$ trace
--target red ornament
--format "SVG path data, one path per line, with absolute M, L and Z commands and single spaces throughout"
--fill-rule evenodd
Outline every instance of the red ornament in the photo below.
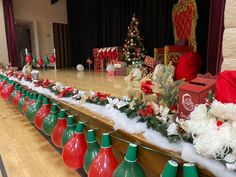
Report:
M 112 149 L 110 142 L 110 138 L 108 133 L 103 133 L 102 138 L 102 143 L 101 148 L 98 154 L 92 162 L 89 169 L 88 176 L 89 177 L 112 177 L 114 171 L 118 165 L 118 163 L 113 154 Z
M 52 54 L 49 59 L 50 61 L 50 63 L 53 63 L 51 64 L 55 63 L 56 59 L 54 55 L 55 54 Z
M 42 67 L 44 63 L 43 60 L 42 56 L 40 56 L 37 62 L 39 66 L 41 66 Z
M 23 113 L 25 116 L 27 109 L 28 111 L 29 106 L 33 105 L 35 102 L 37 98 L 37 94 L 35 92 L 32 96 L 32 100 L 30 100 L 23 106 L 22 107 Z
M 83 130 L 83 126 L 84 126 L 83 122 L 79 122 L 77 125 L 75 133 L 73 135 L 70 140 L 68 140 L 63 149 L 62 153 L 62 157 L 64 162 L 69 168 L 73 169 L 77 169 L 83 167 L 83 164 L 84 156 L 86 152 L 87 148 L 87 144 L 84 137 Z
M 20 87 L 19 91 L 17 92 L 13 99 L 13 105 L 15 105 L 16 106 L 21 98 L 22 97 L 22 93 L 23 87 Z
M 61 142 L 62 138 L 62 135 L 65 129 L 66 129 L 67 123 L 65 116 L 65 111 L 66 110 L 62 109 L 59 114 L 59 116 L 57 122 L 57 123 L 53 129 L 52 133 L 51 134 L 51 138 L 53 143 L 56 147 L 61 148 L 62 142 L 61 144 L 62 140 Z
M 10 81 L 10 83 L 5 87 L 1 90 L 1 95 L 3 99 L 8 100 L 9 99 L 11 94 L 14 90 L 14 86 L 12 81 Z
M 25 58 L 25 62 L 28 64 L 30 64 L 32 62 L 32 58 L 30 54 L 27 54 Z
M 47 116 L 50 112 L 51 106 L 47 97 L 44 97 L 44 100 L 43 104 L 39 110 L 36 114 L 34 120 L 35 125 L 38 129 L 42 130 L 42 125 L 43 121 Z
M 222 121 L 218 120 L 217 123 L 217 127 L 219 127 L 224 123 Z

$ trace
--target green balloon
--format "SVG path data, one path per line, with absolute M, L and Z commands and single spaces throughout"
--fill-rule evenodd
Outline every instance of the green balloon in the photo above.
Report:
M 43 60 L 44 60 L 44 64 L 47 65 L 51 62 L 50 61 L 48 57 L 49 56 L 45 56 Z
M 17 105 L 18 110 L 22 113 L 23 113 L 22 106 L 26 99 L 26 94 L 27 94 L 25 90 L 22 91 L 22 96 Z
M 57 110 L 57 104 L 55 103 L 54 102 L 51 108 L 50 113 L 44 120 L 43 123 L 43 131 L 46 135 L 50 136 L 53 130 L 53 129 L 57 122 L 58 117 Z
M 128 148 L 127 153 L 124 159 L 125 159 L 116 169 L 113 174 L 113 177 L 145 177 L 145 175 L 144 171 L 141 166 L 137 163 L 136 153 L 137 149 L 137 145 L 131 143 Z
M 83 167 L 86 173 L 88 173 L 89 168 L 93 160 L 97 155 L 100 149 L 100 147 L 96 140 L 95 133 L 94 135 L 94 130 L 88 130 L 88 135 L 87 142 L 88 146 L 84 159 L 84 165 Z
M 35 104 L 31 105 L 27 110 L 26 113 L 26 117 L 32 124 L 34 121 L 34 119 L 35 115 L 41 107 L 42 105 L 42 100 L 43 96 L 40 94 L 37 99 Z
M 69 117 L 68 115 L 67 122 L 67 127 L 63 133 L 62 138 L 62 148 L 66 143 L 73 135 L 76 127 L 74 123 L 74 120 L 72 115 L 70 115 Z
M 38 57 L 34 56 L 32 61 L 32 65 L 36 67 L 37 65 L 37 58 Z

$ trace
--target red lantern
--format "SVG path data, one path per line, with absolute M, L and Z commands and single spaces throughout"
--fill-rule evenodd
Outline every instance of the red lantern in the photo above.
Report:
M 110 138 L 108 133 L 103 133 L 102 138 L 102 143 L 101 148 L 98 154 L 92 162 L 89 169 L 88 176 L 89 177 L 112 177 L 114 171 L 118 165 L 118 163 L 113 154 L 112 149 L 110 142 Z
M 51 55 L 49 59 L 51 61 L 49 62 L 53 64 L 54 62 L 55 64 L 56 59 L 54 55 L 55 54 Z
M 23 87 L 22 85 L 16 94 L 13 99 L 13 105 L 15 105 L 16 106 L 21 98 L 22 97 L 22 93 Z
M 10 82 L 7 86 L 2 89 L 1 94 L 2 98 L 6 100 L 8 100 L 9 99 L 11 94 L 14 90 L 13 80 L 12 82 L 11 80 Z
M 66 110 L 62 109 L 59 114 L 59 116 L 57 122 L 57 123 L 53 129 L 51 136 L 52 141 L 56 147 L 61 148 L 62 142 L 61 144 L 62 140 L 61 142 L 62 138 L 62 135 L 65 129 L 66 129 L 67 123 L 65 116 L 65 111 Z
M 32 99 L 27 102 L 24 106 L 22 106 L 23 113 L 25 116 L 27 109 L 28 111 L 29 106 L 33 105 L 37 99 L 37 94 L 35 93 L 30 95 L 32 96 L 31 97 Z
M 30 64 L 32 62 L 32 58 L 30 54 L 27 54 L 25 58 L 25 62 L 28 64 Z
M 38 129 L 42 130 L 42 125 L 43 121 L 47 116 L 50 112 L 51 106 L 47 97 L 44 97 L 44 100 L 43 104 L 39 110 L 36 114 L 34 120 L 35 125 Z
M 62 153 L 62 157 L 64 162 L 69 168 L 73 169 L 77 169 L 83 167 L 83 164 L 84 156 L 86 152 L 87 148 L 87 144 L 84 137 L 83 130 L 83 126 L 84 126 L 83 122 L 79 122 L 77 125 L 76 130 L 71 139 L 67 141 L 67 142 L 64 147 Z
M 40 56 L 37 62 L 40 67 L 42 67 L 44 62 L 43 63 L 43 59 L 42 56 Z

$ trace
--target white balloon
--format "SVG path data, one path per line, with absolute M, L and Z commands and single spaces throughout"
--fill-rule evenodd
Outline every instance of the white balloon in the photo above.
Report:
M 108 64 L 106 68 L 106 71 L 109 72 L 116 70 L 115 69 L 113 64 Z
M 76 68 L 78 70 L 76 71 L 83 72 L 84 70 L 84 66 L 82 64 L 78 64 Z

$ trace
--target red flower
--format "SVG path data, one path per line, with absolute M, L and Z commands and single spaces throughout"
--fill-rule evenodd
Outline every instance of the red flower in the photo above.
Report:
M 98 91 L 95 95 L 95 97 L 97 97 L 102 101 L 104 101 L 108 99 L 106 98 L 110 96 L 110 94 L 108 94 L 99 92 Z
M 50 83 L 51 85 L 51 83 L 48 79 L 44 81 L 43 80 L 42 86 L 43 88 L 47 88 Z
M 224 123 L 222 121 L 218 120 L 217 123 L 217 127 L 219 127 Z
M 153 84 L 151 81 L 147 80 L 147 81 L 141 83 L 141 90 L 146 94 L 152 94 L 153 92 L 152 93 L 152 88 L 150 88 L 154 85 Z
M 61 98 L 65 96 L 66 94 L 71 93 L 75 90 L 71 87 L 66 87 L 58 96 L 58 98 Z
M 146 108 L 143 109 L 138 112 L 139 115 L 143 117 L 153 116 L 154 115 L 154 111 L 151 105 L 147 105 Z

